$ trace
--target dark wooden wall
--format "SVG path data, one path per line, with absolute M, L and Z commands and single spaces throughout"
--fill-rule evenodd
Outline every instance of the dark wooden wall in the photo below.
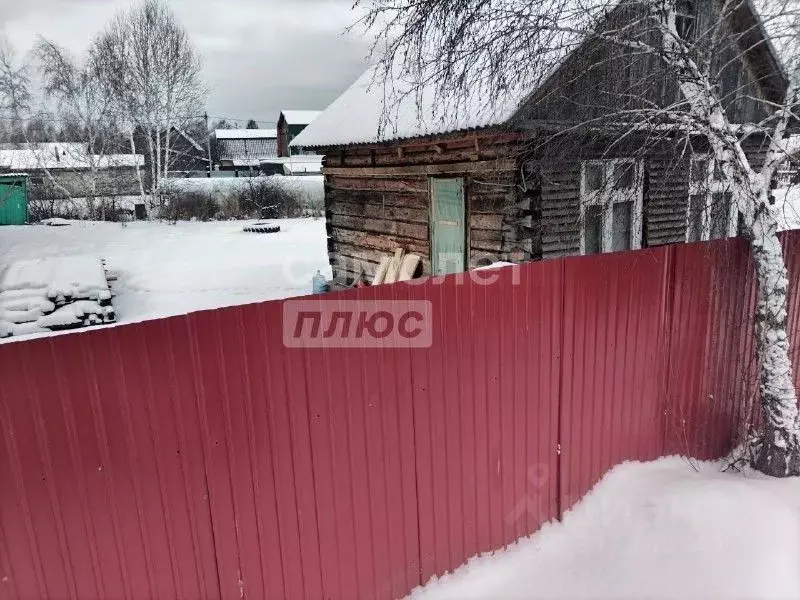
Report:
M 627 144 L 627 149 L 612 147 L 597 140 L 578 138 L 570 146 L 561 139 L 558 147 L 545 144 L 537 152 L 538 156 L 525 160 L 524 172 L 539 173 L 541 183 L 539 200 L 532 203 L 541 211 L 541 258 L 550 258 L 578 254 L 580 250 L 580 193 L 581 161 L 602 158 L 637 158 L 644 162 L 644 200 L 643 247 L 685 242 L 691 147 L 685 140 L 662 140 L 650 143 L 643 141 Z M 742 143 L 753 167 L 757 169 L 763 164 L 767 147 L 762 137 L 751 136 Z M 703 151 L 699 144 L 695 144 L 699 152 Z
M 382 255 L 391 253 L 398 247 L 422 256 L 424 273 L 430 273 L 429 211 L 429 177 L 464 177 L 467 203 L 469 267 L 499 260 L 520 261 L 532 258 L 533 232 L 529 194 L 520 188 L 518 171 L 519 135 L 489 130 L 403 142 L 399 141 L 371 146 L 352 146 L 326 149 L 325 178 L 326 209 L 329 255 L 335 277 L 353 279 L 361 273 L 371 277 Z
M 636 158 L 642 160 L 644 169 L 644 202 L 643 247 L 652 246 L 685 241 L 689 159 L 679 143 L 661 143 L 648 147 L 631 145 L 626 148 L 609 149 L 608 145 L 581 139 L 575 141 L 572 152 L 566 151 L 563 140 L 558 148 L 545 145 L 537 152 L 538 156 L 526 159 L 523 171 L 539 174 L 541 184 L 538 202 L 532 204 L 540 209 L 541 258 L 550 258 L 578 254 L 580 250 L 580 201 L 581 161 L 605 158 Z
M 595 38 L 588 40 L 573 52 L 530 99 L 517 117 L 522 120 L 540 120 L 570 122 L 581 122 L 625 111 L 671 106 L 681 99 L 677 76 L 656 53 L 638 51 L 620 44 Z M 711 58 L 711 73 L 717 82 L 720 96 L 731 121 L 739 123 L 761 121 L 766 114 L 765 106 L 758 98 L 765 97 L 776 100 L 773 80 L 768 78 L 764 67 L 756 59 L 762 60 L 767 53 L 763 44 L 753 49 L 745 45 L 753 43 L 752 36 L 735 36 L 725 20 L 720 27 L 722 35 L 716 35 L 712 25 L 721 17 L 712 0 L 698 0 L 697 36 L 695 45 L 700 62 L 705 55 Z M 633 41 L 640 41 L 657 48 L 661 46 L 660 35 L 643 17 L 640 5 L 623 5 L 612 12 L 604 26 L 616 36 L 626 36 Z M 746 33 L 752 34 L 752 26 Z

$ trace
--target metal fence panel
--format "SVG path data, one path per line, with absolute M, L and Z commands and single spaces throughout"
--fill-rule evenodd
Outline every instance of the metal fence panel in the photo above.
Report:
M 336 312 L 356 304 L 366 310 L 394 302 L 400 310 L 426 300 L 432 309 L 431 346 L 419 348 L 402 342 L 386 347 L 284 347 L 283 317 L 289 300 L 235 307 L 72 335 L 0 345 L 0 598 L 395 598 L 480 552 L 502 547 L 563 513 L 618 461 L 679 453 L 705 458 L 722 456 L 741 438 L 744 423 L 757 418 L 751 317 L 756 296 L 745 242 L 732 240 L 601 256 L 565 259 L 327 295 L 310 299 Z M 800 277 L 800 234 L 783 236 L 791 280 L 790 328 L 795 340 L 800 333 L 800 295 L 793 292 Z

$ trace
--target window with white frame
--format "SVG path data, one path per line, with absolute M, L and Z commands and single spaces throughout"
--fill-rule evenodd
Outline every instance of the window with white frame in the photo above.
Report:
M 719 165 L 709 156 L 694 156 L 691 161 L 689 195 L 687 211 L 687 224 L 686 241 L 691 242 L 735 236 L 737 227 L 737 213 L 730 182 L 724 175 Z
M 582 168 L 580 200 L 581 212 L 581 231 L 580 248 L 582 254 L 619 251 L 641 248 L 643 200 L 643 171 L 641 162 L 631 159 L 583 161 Z

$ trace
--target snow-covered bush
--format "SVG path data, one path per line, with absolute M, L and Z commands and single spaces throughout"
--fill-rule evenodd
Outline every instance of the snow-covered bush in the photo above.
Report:
M 167 199 L 165 217 L 174 220 L 197 218 L 201 220 L 251 218 L 283 218 L 322 214 L 324 202 L 323 182 L 322 177 L 297 177 L 275 176 L 276 177 L 175 179 L 164 182 L 162 190 Z

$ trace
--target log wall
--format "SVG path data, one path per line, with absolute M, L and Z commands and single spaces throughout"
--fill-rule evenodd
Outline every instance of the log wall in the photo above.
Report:
M 622 148 L 612 153 L 602 146 L 585 145 L 580 155 L 554 157 L 552 153 L 545 153 L 543 157 L 530 159 L 525 162 L 525 172 L 538 172 L 541 179 L 539 205 L 541 216 L 541 258 L 550 258 L 578 254 L 580 250 L 580 203 L 581 161 L 602 158 L 634 158 L 637 152 L 626 153 Z M 642 246 L 646 247 L 681 242 L 685 240 L 689 161 L 673 148 L 664 147 L 648 150 L 643 157 L 645 182 L 643 235 Z
M 689 177 L 689 149 L 683 142 L 662 140 L 645 151 L 639 143 L 609 151 L 609 145 L 597 139 L 559 140 L 559 145 L 514 134 L 487 131 L 478 133 L 376 145 L 326 149 L 325 180 L 326 210 L 329 258 L 336 278 L 349 282 L 361 276 L 370 280 L 383 255 L 390 254 L 399 246 L 422 257 L 423 274 L 431 274 L 429 178 L 434 177 L 464 177 L 467 203 L 468 266 L 472 268 L 497 261 L 518 262 L 578 254 L 580 250 L 580 183 L 582 159 L 643 157 L 645 181 L 643 248 L 685 241 Z M 761 165 L 765 149 L 761 140 L 748 139 L 745 147 L 755 166 Z
M 398 246 L 421 256 L 424 274 L 431 273 L 429 178 L 434 177 L 464 177 L 467 206 L 469 267 L 499 260 L 520 262 L 532 258 L 534 236 L 531 215 L 531 196 L 519 188 L 517 168 L 518 135 L 493 131 L 483 131 L 404 142 L 325 149 L 326 158 L 324 170 L 329 258 L 337 279 L 350 281 L 362 275 L 370 280 L 382 256 L 392 253 Z

